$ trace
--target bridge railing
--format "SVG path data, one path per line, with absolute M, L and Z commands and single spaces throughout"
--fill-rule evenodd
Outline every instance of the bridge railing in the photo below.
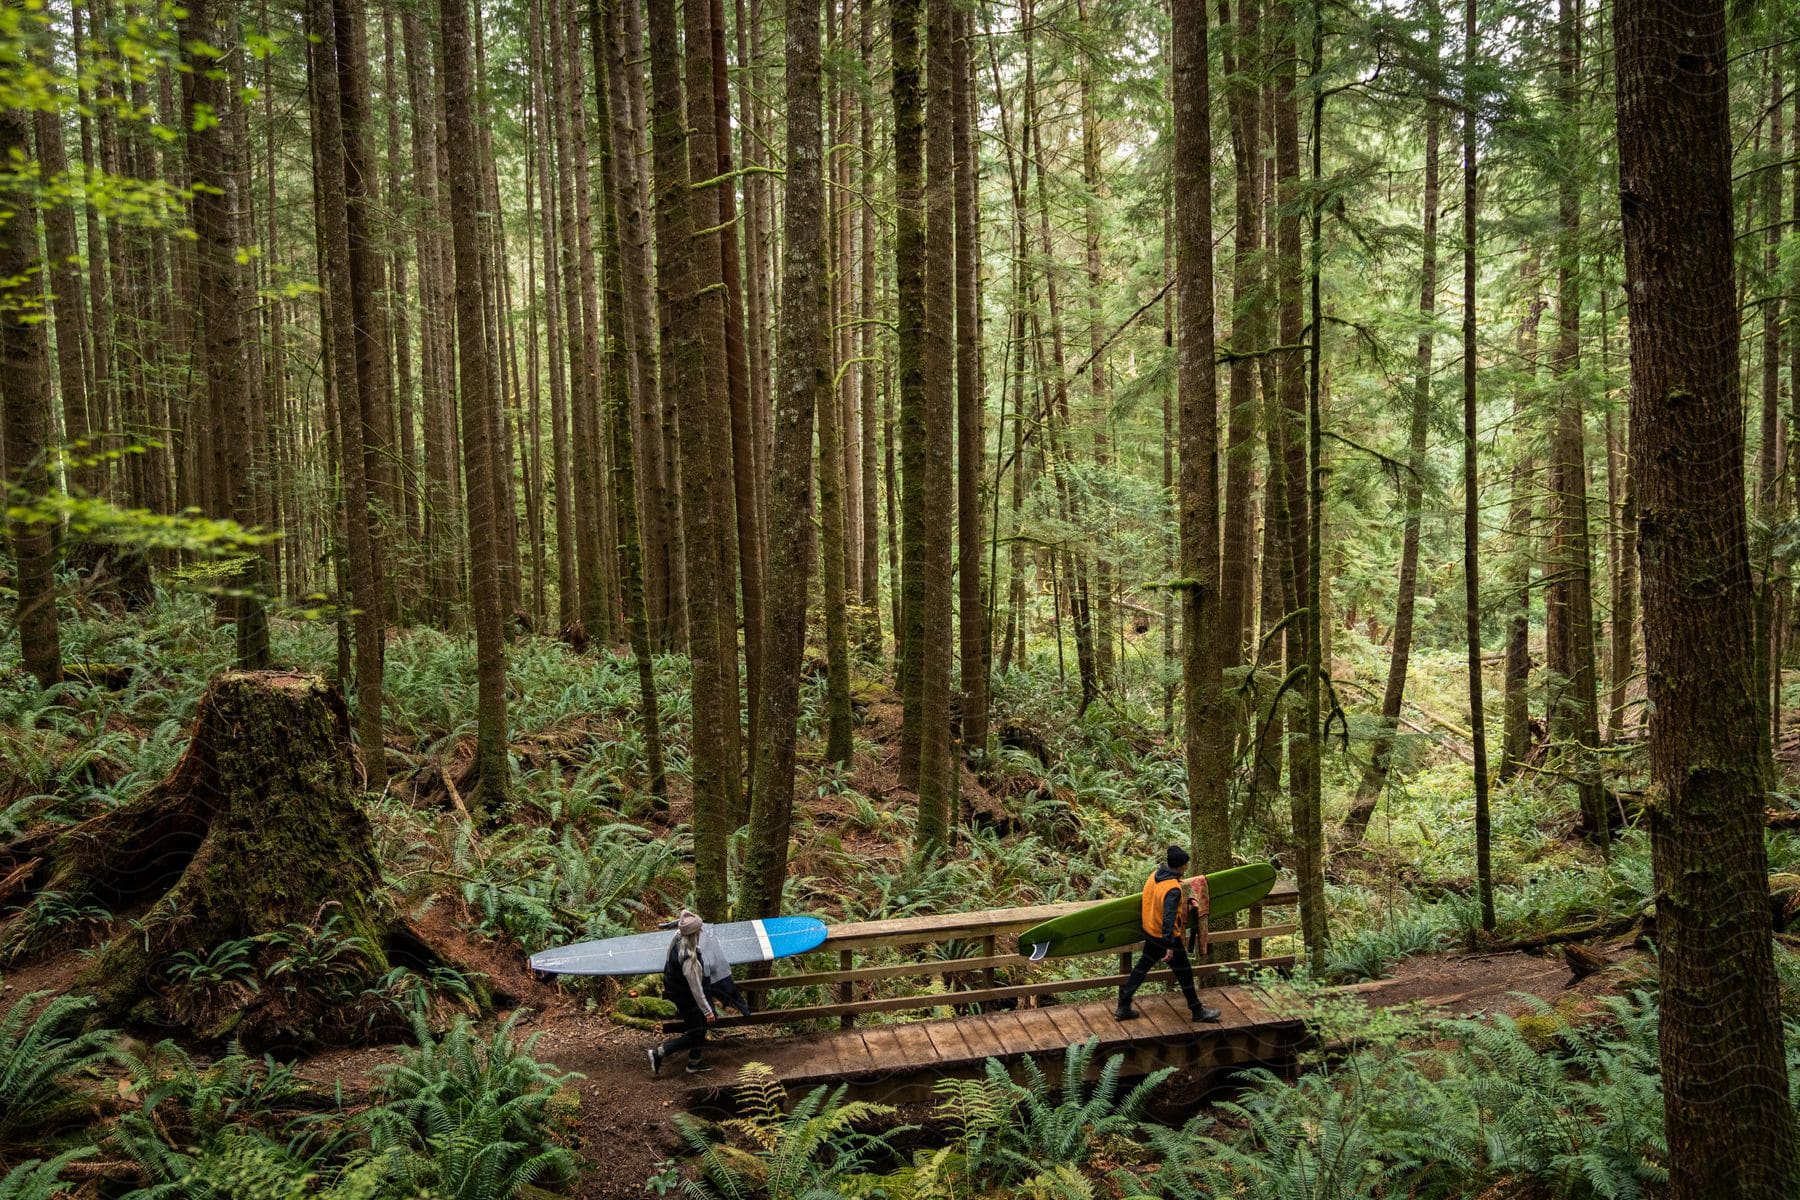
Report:
M 836 989 L 835 1002 L 779 1008 L 763 1008 L 749 1016 L 720 1016 L 715 1026 L 794 1023 L 835 1018 L 847 1028 L 860 1014 L 925 1010 L 949 1005 L 966 1006 L 1117 986 L 1127 978 L 1138 945 L 1032 963 L 1016 952 L 1015 935 L 1043 922 L 1102 902 L 1082 901 L 1027 907 L 890 919 L 833 926 L 820 949 L 777 964 L 777 969 L 797 964 L 802 970 L 740 980 L 739 987 L 762 996 L 776 989 L 827 987 Z M 1299 898 L 1293 882 L 1279 879 L 1265 900 L 1249 908 L 1245 927 L 1211 931 L 1212 947 L 1240 946 L 1242 954 L 1230 960 L 1195 963 L 1195 981 L 1203 987 L 1227 972 L 1288 967 L 1296 960 L 1292 954 L 1265 955 L 1265 940 L 1290 935 L 1298 928 L 1291 921 L 1266 924 L 1268 910 L 1292 910 Z M 981 953 L 950 958 L 921 957 L 907 962 L 858 965 L 873 951 L 905 946 L 921 947 L 975 942 Z M 928 980 L 944 976 L 948 989 L 857 999 L 857 985 L 897 979 Z M 1078 959 L 1116 958 L 1117 971 L 1071 978 L 1050 977 L 1046 972 Z M 836 969 L 807 969 L 806 960 L 836 953 Z M 998 983 L 1001 969 L 1040 976 L 1024 982 Z M 1156 968 L 1148 978 L 1153 981 L 1170 979 L 1169 968 Z

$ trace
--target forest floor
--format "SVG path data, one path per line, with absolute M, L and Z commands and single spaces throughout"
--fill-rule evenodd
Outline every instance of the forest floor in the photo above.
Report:
M 686 902 L 685 777 L 674 773 L 667 812 L 646 805 L 631 726 L 636 680 L 624 659 L 580 655 L 540 638 L 515 645 L 517 798 L 502 824 L 479 828 L 458 810 L 469 740 L 472 655 L 465 641 L 417 631 L 392 643 L 391 786 L 369 804 L 393 903 L 506 999 L 477 1032 L 487 1035 L 512 1012 L 533 1057 L 577 1078 L 580 1107 L 556 1108 L 557 1135 L 582 1157 L 579 1197 L 644 1196 L 647 1179 L 672 1184 L 676 1167 L 693 1170 L 674 1119 L 688 1100 L 685 1075 L 652 1079 L 644 1053 L 660 1036 L 613 1020 L 614 981 L 552 983 L 526 969 L 526 950 L 653 924 Z M 997 753 L 985 778 L 960 774 L 966 833 L 953 860 L 920 868 L 909 854 L 914 797 L 898 780 L 899 700 L 879 679 L 857 679 L 857 755 L 847 772 L 822 761 L 817 687 L 809 684 L 788 910 L 844 921 L 1046 903 L 1135 890 L 1162 845 L 1187 837 L 1180 757 L 1150 705 L 1097 706 L 1080 715 L 1046 662 L 1000 677 L 995 714 Z M 1574 984 L 1562 949 L 1473 953 L 1472 823 L 1466 766 L 1432 736 L 1405 743 L 1407 758 L 1362 845 L 1337 848 L 1326 877 L 1333 945 L 1321 978 L 1354 982 L 1316 997 L 1355 997 L 1382 1011 L 1420 1004 L 1447 1016 L 1528 1015 L 1548 1007 L 1575 1021 L 1643 975 L 1645 960 L 1627 940 L 1583 940 L 1584 949 L 1619 966 Z M 136 626 L 97 622 L 75 627 L 92 662 L 148 653 L 155 667 L 122 692 L 73 691 L 56 705 L 0 690 L 10 709 L 0 733 L 0 813 L 65 821 L 129 799 L 174 768 L 197 697 L 230 651 L 185 600 L 172 600 Z M 1526 944 L 1633 925 L 1652 894 L 1646 839 L 1626 830 L 1609 861 L 1573 833 L 1572 802 L 1553 776 L 1532 774 L 1509 783 L 1495 802 L 1495 889 L 1501 936 Z M 378 1082 L 409 1050 L 404 1040 L 305 1054 L 294 1068 L 339 1126 L 386 1100 Z M 89 959 L 72 949 L 7 968 L 4 997 L 69 993 Z M 1240 820 L 1242 857 L 1288 862 L 1282 802 L 1252 798 Z M 84 1138 L 118 1160 L 102 1131 L 141 1103 L 109 1065 L 80 1085 L 106 1093 L 105 1115 Z M 202 1071 L 231 1049 L 168 1029 L 133 1026 L 119 1045 L 140 1055 L 159 1037 L 174 1037 Z M 323 668 L 331 653 L 330 629 L 280 624 L 285 659 Z M 681 662 L 657 662 L 679 746 L 687 699 Z M 1362 766 L 1354 754 L 1337 754 L 1328 777 L 1333 806 L 1346 801 Z M 1770 833 L 1773 869 L 1800 869 L 1800 830 Z M 1165 1112 L 1201 1102 L 1211 1082 L 1176 1079 Z M 435 1031 L 470 1006 L 446 991 L 432 1010 Z M 1800 733 L 1790 732 L 1781 750 L 1791 778 L 1800 776 Z M 1449 689 L 1449 669 L 1421 671 L 1420 685 Z M 754 1042 L 780 1035 L 759 1027 L 726 1035 Z M 605 925 L 570 920 L 569 911 L 606 917 Z M 1425 691 L 1425 702 L 1448 711 L 1453 700 Z M 1785 708 L 1798 732 L 1800 695 Z M 1143 678 L 1132 695 L 1156 695 Z
M 599 1200 L 642 1194 L 644 1182 L 679 1151 L 679 1138 L 672 1118 L 684 1109 L 686 1077 L 677 1063 L 659 1079 L 651 1077 L 645 1055 L 661 1035 L 620 1025 L 578 1003 L 559 998 L 522 1021 L 519 1032 L 539 1036 L 533 1054 L 563 1071 L 578 1072 L 581 1104 L 574 1142 L 586 1159 L 578 1197 Z M 1396 1007 L 1414 1003 L 1445 1016 L 1520 1015 L 1533 1009 L 1533 998 L 1554 1004 L 1606 993 L 1617 976 L 1609 971 L 1574 985 L 1560 956 L 1509 952 L 1484 954 L 1442 953 L 1413 957 L 1397 965 L 1389 978 L 1341 989 L 1375 1006 Z M 392 1048 L 370 1047 L 316 1056 L 299 1067 L 299 1074 L 320 1088 L 343 1087 L 348 1102 L 372 1083 L 372 1069 L 392 1060 Z M 1621 961 L 1630 955 L 1629 943 L 1596 948 Z M 779 1038 L 781 1034 L 759 1030 L 725 1034 L 730 1038 Z M 1186 1091 L 1179 1078 L 1169 1086 L 1176 1094 Z

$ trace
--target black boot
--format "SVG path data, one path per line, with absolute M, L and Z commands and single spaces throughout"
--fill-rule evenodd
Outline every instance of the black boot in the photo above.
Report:
M 1194 1022 L 1213 1023 L 1219 1022 L 1222 1014 L 1217 1010 L 1201 1005 L 1190 1009 L 1191 1017 Z
M 1141 1014 L 1135 1010 L 1129 1007 L 1128 1003 L 1116 1008 L 1114 1013 L 1115 1019 L 1122 1022 L 1132 1020 L 1139 1018 Z

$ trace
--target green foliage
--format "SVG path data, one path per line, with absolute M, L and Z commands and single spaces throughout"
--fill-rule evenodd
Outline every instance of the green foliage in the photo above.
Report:
M 31 1160 L 13 1167 L 4 1176 L 0 1176 L 0 1200 L 49 1200 L 67 1194 L 67 1186 L 59 1180 L 62 1170 L 72 1162 L 92 1156 L 92 1148 L 77 1148 L 63 1153 L 49 1160 Z
M 90 1103 L 70 1086 L 71 1077 L 110 1060 L 114 1030 L 84 1028 L 95 1007 L 88 999 L 34 992 L 14 1001 L 0 1021 L 0 1145 L 18 1145 L 25 1138 L 87 1113 Z
M 884 1138 L 857 1132 L 857 1124 L 893 1113 L 891 1106 L 845 1100 L 845 1087 L 814 1089 L 787 1110 L 787 1093 L 767 1065 L 752 1062 L 742 1068 L 736 1085 L 740 1116 L 712 1126 L 681 1115 L 675 1119 L 683 1142 L 697 1157 L 699 1178 L 688 1183 L 687 1193 L 698 1200 L 737 1200 L 753 1196 L 768 1200 L 833 1200 L 843 1194 L 839 1187 L 862 1172 L 872 1154 L 886 1149 Z
M 576 1162 L 568 1150 L 555 1144 L 551 1126 L 558 1106 L 574 1094 L 567 1087 L 578 1076 L 560 1073 L 531 1056 L 537 1035 L 521 1040 L 514 1036 L 524 1012 L 516 1011 L 484 1041 L 476 1036 L 466 1019 L 458 1018 L 440 1040 L 423 1027 L 416 1028 L 417 1047 L 403 1051 L 400 1062 L 378 1069 L 377 1093 L 384 1102 L 364 1117 L 372 1149 L 397 1156 L 406 1179 L 459 1200 L 510 1197 L 524 1183 L 572 1176 Z

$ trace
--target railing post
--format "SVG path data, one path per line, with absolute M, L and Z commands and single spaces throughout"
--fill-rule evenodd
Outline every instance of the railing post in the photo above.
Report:
M 983 940 L 984 955 L 989 958 L 995 957 L 997 950 L 997 937 L 993 934 L 988 934 Z M 990 988 L 996 985 L 996 970 L 990 965 L 984 972 L 984 986 Z
M 1263 953 L 1263 940 L 1259 937 L 1250 939 L 1247 948 L 1246 958 L 1253 961 L 1262 959 Z M 1250 906 L 1249 913 L 1249 919 L 1252 928 L 1260 928 L 1263 924 L 1263 907 L 1258 904 Z
M 839 984 L 839 999 L 841 1003 L 847 1004 L 853 1001 L 853 981 L 845 980 Z M 853 952 L 846 948 L 839 951 L 839 970 L 849 971 L 853 964 Z M 839 1019 L 841 1028 L 851 1028 L 856 1020 L 854 1014 L 847 1013 L 841 1015 Z

